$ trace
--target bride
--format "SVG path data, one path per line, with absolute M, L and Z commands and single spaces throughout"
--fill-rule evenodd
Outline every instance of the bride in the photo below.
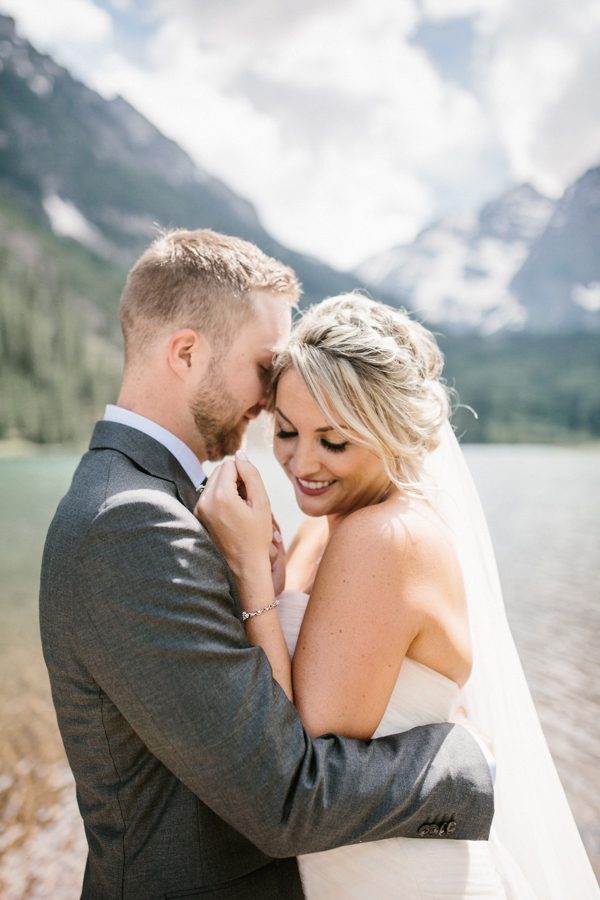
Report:
M 331 732 L 364 739 L 458 718 L 462 712 L 492 740 L 497 769 L 496 815 L 489 842 L 396 839 L 339 848 L 298 858 L 307 900 L 378 897 L 408 900 L 449 897 L 567 900 L 600 896 L 541 731 L 505 617 L 493 552 L 479 501 L 449 422 L 449 392 L 441 378 L 442 357 L 432 334 L 404 313 L 353 293 L 326 300 L 305 314 L 276 363 L 271 405 L 275 420 L 274 454 L 293 484 L 297 502 L 306 517 L 285 559 L 279 533 L 273 530 L 269 503 L 257 471 L 242 453 L 213 472 L 196 511 L 217 542 L 228 548 L 228 560 L 237 577 L 248 638 L 265 650 L 278 683 L 297 706 L 307 731 L 314 736 Z M 244 560 L 264 557 L 271 552 L 273 581 L 244 579 Z M 434 839 L 441 828 L 453 829 L 450 821 L 421 836 Z

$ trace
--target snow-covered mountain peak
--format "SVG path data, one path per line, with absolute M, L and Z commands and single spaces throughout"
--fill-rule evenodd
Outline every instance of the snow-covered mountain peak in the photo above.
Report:
M 411 244 L 401 245 L 367 260 L 357 270 L 357 274 L 380 290 L 392 294 L 428 321 L 450 325 L 455 329 L 477 329 L 488 333 L 503 328 L 521 328 L 527 324 L 527 311 L 520 298 L 511 288 L 513 278 L 527 260 L 532 246 L 545 231 L 557 204 L 526 183 L 511 188 L 499 197 L 487 203 L 479 212 L 446 217 L 424 228 Z
M 481 234 L 497 238 L 503 241 L 525 241 L 529 244 L 540 235 L 551 217 L 555 205 L 554 201 L 541 194 L 529 184 L 522 184 L 511 189 L 499 198 L 488 203 L 483 207 L 479 215 L 479 226 Z

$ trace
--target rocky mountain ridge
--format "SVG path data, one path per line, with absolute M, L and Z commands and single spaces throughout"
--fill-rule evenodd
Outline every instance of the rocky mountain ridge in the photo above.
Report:
M 13 18 L 0 16 L 0 192 L 58 234 L 72 238 L 125 269 L 162 227 L 208 227 L 257 242 L 262 249 L 293 266 L 304 286 L 304 302 L 363 286 L 353 274 L 339 272 L 322 262 L 284 247 L 265 230 L 253 205 L 198 165 L 179 147 L 121 97 L 109 101 L 72 77 L 70 73 L 17 34 Z
M 559 201 L 550 200 L 528 184 L 516 186 L 484 206 L 479 213 L 448 217 L 423 229 L 412 243 L 398 246 L 368 259 L 355 270 L 357 275 L 416 311 L 429 322 L 442 324 L 456 331 L 476 330 L 487 335 L 504 329 L 548 333 L 600 330 L 600 167 L 588 171 L 570 187 Z

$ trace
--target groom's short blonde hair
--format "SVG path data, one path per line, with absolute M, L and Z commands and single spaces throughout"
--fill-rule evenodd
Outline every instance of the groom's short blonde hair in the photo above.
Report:
M 138 353 L 158 330 L 167 326 L 176 329 L 189 327 L 203 331 L 211 341 L 224 346 L 235 334 L 236 328 L 251 315 L 253 294 L 263 292 L 278 295 L 291 306 L 298 302 L 301 290 L 297 277 L 291 268 L 265 254 L 253 243 L 207 229 L 189 230 L 178 229 L 161 233 L 130 270 L 120 300 L 120 319 L 125 342 L 126 359 Z

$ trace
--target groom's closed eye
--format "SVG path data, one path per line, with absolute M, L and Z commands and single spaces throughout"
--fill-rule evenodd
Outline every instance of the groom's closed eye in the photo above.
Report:
M 271 382 L 273 375 L 273 370 L 271 366 L 267 366 L 258 364 L 258 370 L 260 379 L 265 383 L 269 384 Z

